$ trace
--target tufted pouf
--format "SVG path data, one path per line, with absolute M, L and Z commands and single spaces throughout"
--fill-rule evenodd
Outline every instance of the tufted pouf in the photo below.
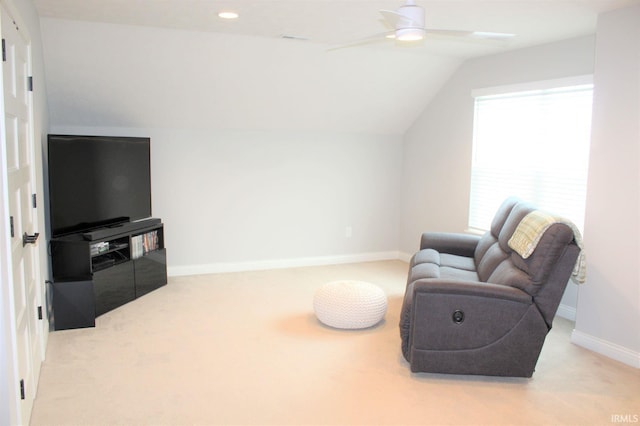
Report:
M 326 283 L 316 291 L 313 303 L 315 314 L 322 323 L 332 327 L 344 329 L 358 329 L 370 327 L 381 321 L 387 311 L 387 298 L 382 289 L 370 283 L 350 280 L 343 280 Z

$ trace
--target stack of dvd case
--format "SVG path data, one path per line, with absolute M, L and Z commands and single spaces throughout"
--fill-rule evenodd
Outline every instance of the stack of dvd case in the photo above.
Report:
M 132 237 L 131 242 L 131 254 L 133 259 L 142 257 L 148 253 L 155 250 L 159 249 L 158 232 L 159 231 L 155 230 L 143 234 L 137 235 Z

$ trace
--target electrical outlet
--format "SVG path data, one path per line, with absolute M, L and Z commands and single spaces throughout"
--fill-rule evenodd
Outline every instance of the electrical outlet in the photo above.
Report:
M 347 226 L 345 229 L 345 237 L 347 238 L 351 238 L 352 236 L 352 228 L 351 226 Z

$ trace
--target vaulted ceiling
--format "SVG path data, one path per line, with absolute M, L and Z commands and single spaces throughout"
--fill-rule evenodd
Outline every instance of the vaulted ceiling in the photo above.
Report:
M 43 20 L 43 34 L 52 122 L 59 125 L 132 125 L 155 126 L 174 120 L 173 126 L 187 126 L 195 122 L 207 122 L 216 127 L 255 129 L 276 128 L 310 129 L 402 134 L 455 69 L 464 59 L 595 33 L 598 13 L 636 3 L 640 0 L 466 0 L 416 1 L 425 8 L 427 28 L 513 33 L 517 36 L 507 43 L 486 42 L 436 37 L 406 46 L 380 36 L 363 44 L 359 42 L 387 31 L 378 9 L 397 9 L 403 2 L 396 0 L 32 0 Z M 161 53 L 151 53 L 160 46 L 178 56 L 191 75 L 180 76 L 175 64 L 165 63 Z M 167 101 L 167 93 L 173 93 L 189 111 L 159 106 Z M 134 103 L 139 118 L 128 123 L 113 117 L 115 109 L 125 115 L 134 110 Z M 236 21 L 224 21 L 217 16 L 219 11 L 232 9 L 241 15 Z M 167 83 L 181 78 L 179 90 Z M 130 106 L 117 104 L 126 98 Z M 94 96 L 87 96 L 86 90 L 94 90 Z M 349 45 L 336 51 L 327 49 Z
M 381 21 L 380 9 L 395 10 L 403 4 L 402 0 L 160 0 L 33 0 L 40 16 L 77 20 L 148 26 L 275 38 L 285 35 L 303 38 L 312 43 L 340 45 L 364 39 L 388 30 Z M 426 10 L 426 26 L 430 28 L 500 32 L 516 34 L 516 38 L 506 46 L 502 44 L 443 40 L 430 40 L 414 49 L 466 57 L 549 42 L 594 33 L 598 13 L 639 2 L 635 0 L 465 0 L 420 0 L 416 2 Z M 233 10 L 239 13 L 239 19 L 231 21 L 218 18 L 217 13 L 224 10 Z M 395 43 L 380 38 L 380 44 L 392 49 Z

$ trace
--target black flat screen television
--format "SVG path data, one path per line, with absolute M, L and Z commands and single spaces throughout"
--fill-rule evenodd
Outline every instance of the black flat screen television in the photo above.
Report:
M 83 232 L 151 217 L 150 146 L 150 138 L 64 135 L 48 135 L 48 167 L 51 236 L 56 237 Z

